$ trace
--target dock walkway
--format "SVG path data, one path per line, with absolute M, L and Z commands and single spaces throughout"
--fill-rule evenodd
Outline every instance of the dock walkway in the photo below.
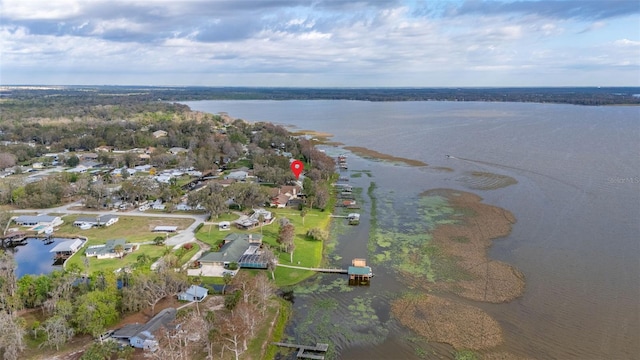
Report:
M 318 272 L 329 273 L 337 273 L 346 274 L 348 273 L 348 269 L 331 268 L 311 268 L 298 266 L 288 265 L 278 263 L 277 266 L 278 266 L 295 269 L 314 271 Z
M 288 343 L 273 342 L 273 345 L 284 347 L 293 348 L 297 348 L 298 350 L 297 354 L 297 358 L 311 359 L 316 360 L 324 360 L 325 356 L 324 355 L 312 354 L 306 353 L 306 351 L 319 352 L 326 353 L 328 349 L 328 344 L 322 343 L 318 343 L 314 346 L 310 346 Z

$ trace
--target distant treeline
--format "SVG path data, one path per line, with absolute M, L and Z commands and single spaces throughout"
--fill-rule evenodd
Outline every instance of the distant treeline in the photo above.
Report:
M 93 104 L 129 106 L 142 102 L 166 101 L 170 102 L 196 100 L 348 100 L 371 101 L 470 101 L 560 103 L 580 105 L 640 105 L 640 87 L 615 87 L 509 88 L 262 88 L 240 87 L 157 87 L 99 86 L 91 87 L 69 86 L 56 89 L 41 90 L 33 88 L 14 88 L 0 92 L 0 98 L 21 100 L 23 105 L 31 99 L 46 99 L 44 103 L 59 105 L 61 96 L 68 101 L 74 99 L 79 103 L 87 102 Z M 8 104 L 0 102 L 0 106 L 4 107 Z M 169 105 L 157 105 L 164 107 Z

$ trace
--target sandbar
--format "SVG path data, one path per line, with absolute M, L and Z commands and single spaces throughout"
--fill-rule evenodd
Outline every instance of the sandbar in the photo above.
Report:
M 400 162 L 406 164 L 410 166 L 425 166 L 429 165 L 419 160 L 404 158 L 382 153 L 363 147 L 347 146 L 343 148 L 352 152 L 357 155 L 367 158 L 370 158 L 382 160 L 396 162 Z

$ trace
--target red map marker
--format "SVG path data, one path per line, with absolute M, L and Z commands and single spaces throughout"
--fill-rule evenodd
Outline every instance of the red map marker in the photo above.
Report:
M 290 166 L 292 171 L 297 179 L 298 179 L 304 168 L 304 166 L 302 162 L 298 160 L 294 160 L 296 161 L 291 162 Z

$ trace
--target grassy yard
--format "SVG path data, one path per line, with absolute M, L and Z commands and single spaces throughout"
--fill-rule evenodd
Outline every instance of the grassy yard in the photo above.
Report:
M 67 265 L 76 264 L 84 270 L 84 250 L 87 246 L 100 245 L 111 239 L 124 239 L 129 243 L 138 243 L 152 241 L 159 234 L 152 232 L 153 228 L 158 225 L 177 226 L 179 230 L 184 229 L 192 223 L 192 219 L 172 218 L 154 218 L 121 216 L 118 222 L 108 228 L 94 228 L 86 230 L 82 230 L 72 225 L 78 217 L 90 217 L 95 215 L 74 215 L 64 216 L 65 223 L 56 232 L 57 237 L 71 237 L 82 236 L 88 238 L 88 242 L 83 249 L 74 255 L 67 261 Z M 121 259 L 103 259 L 89 258 L 89 272 L 102 271 L 112 271 L 135 263 L 139 255 L 144 253 L 150 257 L 152 262 L 161 257 L 165 251 L 165 247 L 153 245 L 141 245 L 137 250 Z
M 97 259 L 94 257 L 89 257 L 89 273 L 100 271 L 113 271 L 136 263 L 138 256 L 144 253 L 150 257 L 152 263 L 159 259 L 163 254 L 165 250 L 165 246 L 149 245 L 141 245 L 139 249 L 129 254 L 125 255 L 122 259 L 118 258 L 110 259 Z M 77 264 L 82 269 L 84 269 L 84 257 L 82 249 L 68 260 L 66 266 L 70 266 L 72 264 Z
M 247 231 L 238 230 L 234 228 L 230 231 L 219 231 L 215 225 L 209 229 L 209 225 L 203 226 L 196 235 L 198 239 L 210 245 L 215 249 L 229 233 L 240 232 L 262 234 L 265 242 L 271 246 L 275 251 L 280 263 L 306 267 L 318 267 L 322 260 L 323 242 L 308 239 L 306 234 L 309 229 L 317 227 L 328 229 L 330 220 L 329 211 L 312 210 L 307 213 L 303 221 L 299 210 L 289 209 L 273 209 L 269 209 L 277 219 L 272 224 L 264 226 L 262 229 L 258 228 Z M 279 251 L 279 246 L 276 241 L 279 229 L 278 220 L 285 217 L 295 226 L 296 231 L 293 263 L 290 262 L 290 255 Z M 275 272 L 276 285 L 280 287 L 297 283 L 313 275 L 315 272 L 278 267 Z
M 66 222 L 56 232 L 56 236 L 63 237 L 70 237 L 83 236 L 89 238 L 89 246 L 94 245 L 103 244 L 110 239 L 126 239 L 128 243 L 152 241 L 159 234 L 152 232 L 153 228 L 160 225 L 167 226 L 178 226 L 178 230 L 184 229 L 193 223 L 193 219 L 173 218 L 154 218 L 126 216 L 121 216 L 118 222 L 111 226 L 103 228 L 95 228 L 84 230 L 73 226 L 73 222 L 80 217 L 95 217 L 95 215 L 77 215 L 67 215 L 62 219 Z

